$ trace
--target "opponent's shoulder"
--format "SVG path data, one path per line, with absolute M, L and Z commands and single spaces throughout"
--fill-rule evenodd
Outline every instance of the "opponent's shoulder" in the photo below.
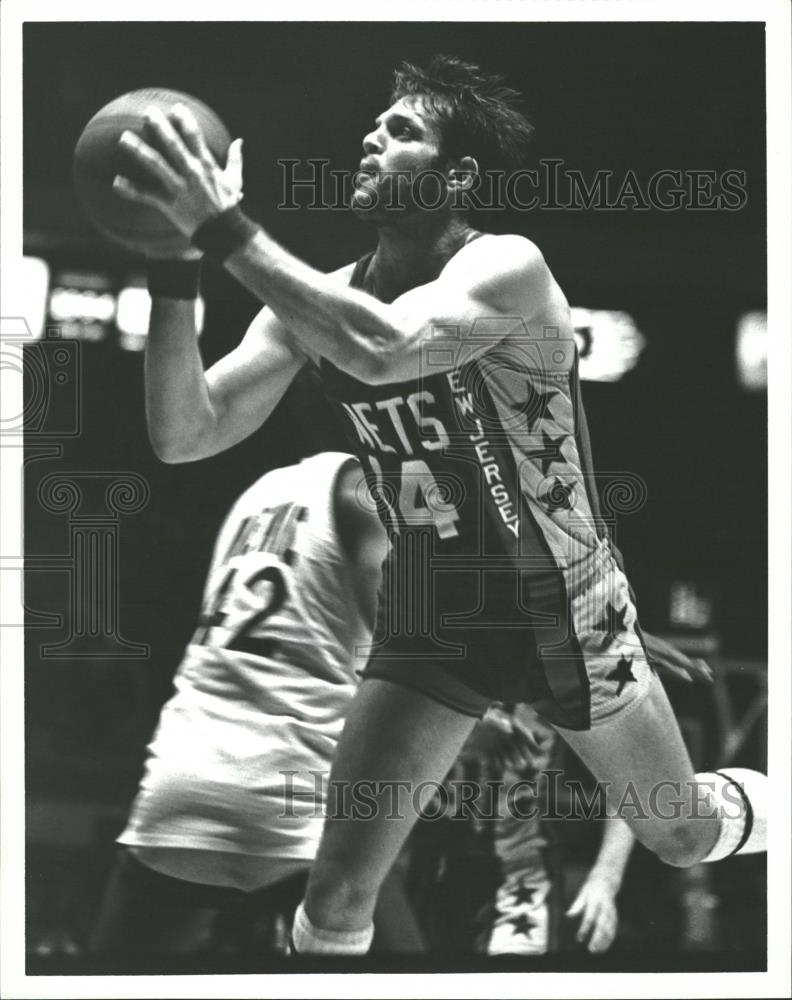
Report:
M 378 520 L 376 513 L 367 502 L 368 495 L 365 474 L 359 461 L 350 455 L 348 460 L 343 463 L 335 479 L 334 488 L 333 504 L 336 526 L 341 536 L 346 537 L 358 530 L 365 529 L 368 524 L 374 520 Z
M 370 496 L 364 472 L 359 462 L 351 457 L 342 467 L 336 479 L 333 501 L 334 519 L 341 549 L 351 561 L 374 558 L 380 565 L 388 544 L 385 533 Z

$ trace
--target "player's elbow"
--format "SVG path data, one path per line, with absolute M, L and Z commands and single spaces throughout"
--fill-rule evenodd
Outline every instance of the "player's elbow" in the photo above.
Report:
M 153 452 L 159 460 L 166 464 L 181 464 L 201 459 L 212 453 L 210 447 L 210 436 L 207 429 L 199 429 L 197 423 L 190 427 L 173 428 L 161 422 L 150 422 L 148 426 L 148 436 Z
M 365 356 L 357 358 L 354 365 L 355 370 L 353 374 L 360 381 L 373 386 L 385 384 L 393 379 L 389 377 L 391 369 L 385 357 L 379 353 L 367 352 Z
M 196 405 L 194 401 L 176 397 L 172 406 L 162 406 L 157 399 L 147 398 L 146 407 L 146 421 L 149 441 L 156 457 L 165 464 L 181 464 L 195 461 L 211 456 L 235 443 L 240 438 L 232 439 L 228 432 L 234 420 L 229 419 L 228 405 L 224 397 L 209 391 L 206 400 Z
M 194 447 L 189 447 L 186 442 L 182 442 L 149 432 L 149 439 L 153 452 L 159 460 L 166 464 L 180 464 L 196 460 L 201 457 L 196 451 Z
M 406 353 L 410 350 L 410 338 L 395 329 L 388 331 L 386 335 L 371 341 L 366 345 L 366 349 L 357 353 L 352 363 L 357 370 L 353 373 L 359 380 L 370 385 L 382 385 L 398 380 L 397 373 Z
M 375 349 L 370 345 L 363 347 L 358 345 L 353 349 L 337 353 L 331 359 L 336 366 L 364 384 L 376 385 L 386 381 L 384 360 L 379 350 Z
M 165 464 L 172 465 L 184 464 L 198 459 L 200 457 L 186 452 L 181 452 L 155 449 L 155 453 L 159 459 Z

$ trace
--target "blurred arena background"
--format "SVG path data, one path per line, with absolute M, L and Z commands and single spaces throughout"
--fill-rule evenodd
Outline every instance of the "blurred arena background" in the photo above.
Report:
M 745 170 L 747 199 L 740 210 L 542 210 L 493 214 L 492 227 L 525 234 L 536 241 L 581 316 L 581 347 L 590 354 L 584 391 L 598 471 L 607 477 L 627 472 L 645 481 L 646 502 L 618 520 L 616 533 L 637 595 L 643 625 L 708 658 L 717 676 L 713 689 L 670 686 L 696 765 L 766 766 L 766 480 L 764 35 L 762 24 L 452 24 L 448 23 L 26 24 L 24 35 L 24 247 L 32 344 L 26 350 L 26 594 L 27 942 L 32 965 L 80 955 L 139 773 L 144 749 L 193 622 L 215 532 L 233 497 L 265 470 L 293 461 L 306 448 L 337 447 L 339 440 L 317 393 L 294 387 L 267 428 L 228 453 L 195 465 L 167 466 L 154 459 L 144 428 L 142 369 L 147 307 L 142 263 L 96 236 L 81 213 L 70 182 L 71 152 L 84 124 L 107 100 L 149 84 L 183 90 L 207 102 L 245 143 L 247 209 L 292 251 L 320 269 L 336 268 L 370 248 L 373 234 L 343 211 L 282 210 L 282 160 L 328 159 L 332 168 L 355 170 L 367 125 L 386 105 L 390 70 L 396 62 L 448 51 L 499 70 L 525 94 L 537 128 L 535 158 L 556 158 L 590 178 L 601 168 L 647 180 L 656 170 Z M 717 968 L 765 965 L 765 875 L 763 854 L 685 873 L 663 868 L 639 848 L 631 861 L 621 899 L 621 931 L 613 953 L 632 968 L 711 955 Z M 258 305 L 226 275 L 206 269 L 201 344 L 208 365 L 234 346 Z M 562 830 L 569 887 L 585 868 L 596 834 Z M 89 597 L 103 588 L 111 611 L 106 621 L 89 620 Z M 80 483 L 81 501 L 67 495 L 59 477 Z

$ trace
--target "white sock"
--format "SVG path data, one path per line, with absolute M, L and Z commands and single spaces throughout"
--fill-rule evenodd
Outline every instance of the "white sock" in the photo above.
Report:
M 373 922 L 367 928 L 357 931 L 335 931 L 319 928 L 311 923 L 301 902 L 296 911 L 292 931 L 292 951 L 297 954 L 330 954 L 345 955 L 366 954 L 370 948 L 374 932 Z
M 717 841 L 703 861 L 708 862 L 717 861 L 732 855 L 756 853 L 766 850 L 767 786 L 767 777 L 759 772 L 743 768 L 727 767 L 720 771 L 695 775 L 696 779 L 711 788 L 720 820 L 720 829 Z

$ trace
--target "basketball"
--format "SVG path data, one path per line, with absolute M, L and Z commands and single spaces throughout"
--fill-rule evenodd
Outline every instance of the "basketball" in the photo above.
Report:
M 157 106 L 166 114 L 176 103 L 182 103 L 191 110 L 213 155 L 221 166 L 225 166 L 230 136 L 222 121 L 207 105 L 188 95 L 168 89 L 148 88 L 124 94 L 104 106 L 85 126 L 76 145 L 73 162 L 73 179 L 80 202 L 93 225 L 105 236 L 129 249 L 156 257 L 166 257 L 189 248 L 189 241 L 158 209 L 129 201 L 113 189 L 113 179 L 119 173 L 144 186 L 150 183 L 133 161 L 118 144 L 125 129 L 134 132 L 146 141 L 150 141 L 144 115 L 149 106 Z

